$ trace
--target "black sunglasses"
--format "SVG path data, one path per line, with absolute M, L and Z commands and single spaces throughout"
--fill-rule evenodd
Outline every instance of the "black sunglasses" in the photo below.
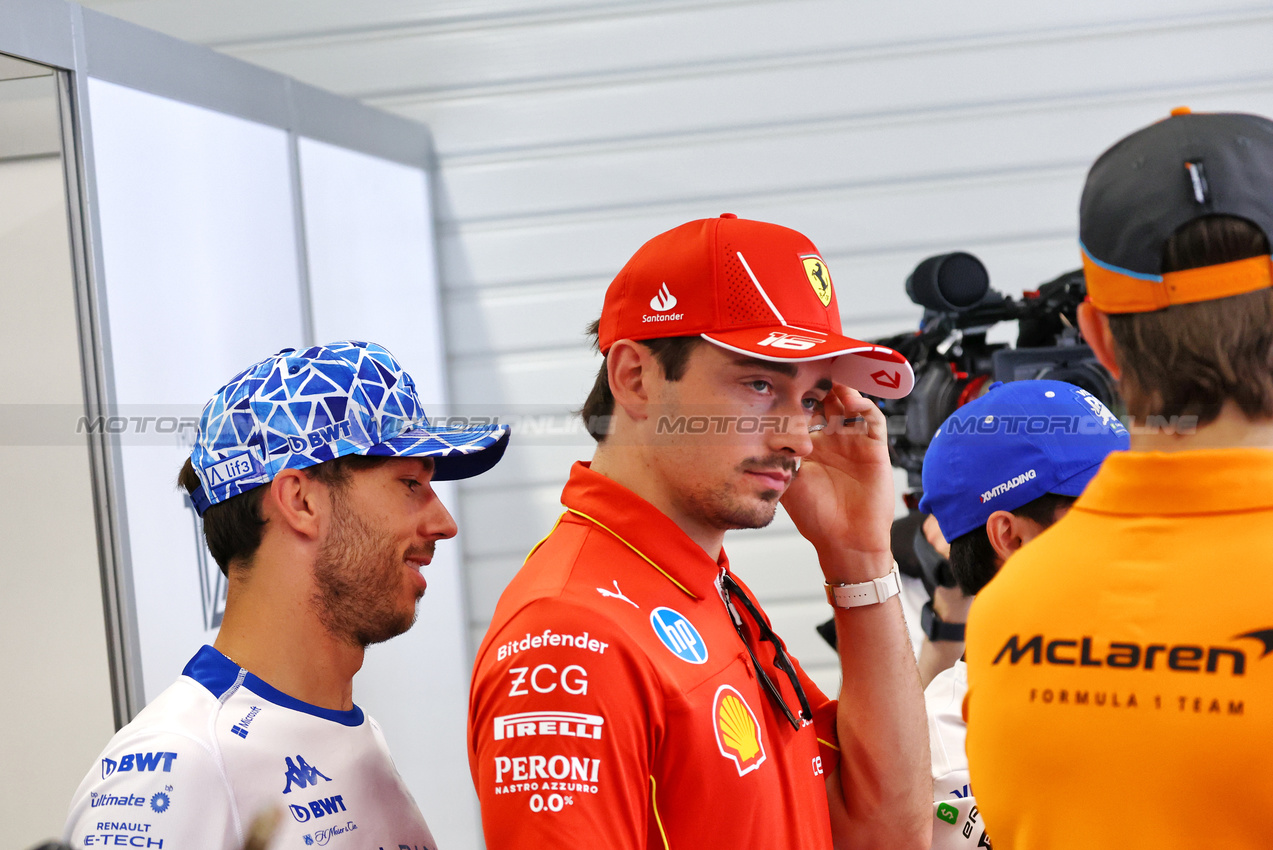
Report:
M 731 617 L 731 622 L 747 650 L 759 680 L 772 699 L 782 710 L 795 729 L 800 729 L 800 722 L 785 702 L 778 687 L 772 680 L 759 662 L 743 630 L 741 617 L 732 601 L 737 600 L 748 613 L 756 627 L 760 640 L 772 643 L 775 649 L 774 666 L 786 674 L 798 698 L 800 705 L 800 718 L 811 723 L 813 716 L 807 697 L 800 683 L 782 640 L 768 625 L 753 602 L 729 574 L 722 572 L 720 579 L 720 588 Z

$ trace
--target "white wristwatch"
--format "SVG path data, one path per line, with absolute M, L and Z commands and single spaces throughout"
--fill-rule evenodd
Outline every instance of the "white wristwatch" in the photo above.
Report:
M 845 609 L 881 603 L 901 592 L 900 573 L 895 560 L 891 570 L 886 576 L 862 583 L 825 585 L 828 602 L 835 607 Z

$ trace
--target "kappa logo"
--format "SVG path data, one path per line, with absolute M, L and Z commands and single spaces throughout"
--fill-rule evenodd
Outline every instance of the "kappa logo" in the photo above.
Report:
M 657 312 L 667 312 L 673 309 L 678 302 L 674 295 L 672 295 L 666 283 L 664 282 L 658 293 L 651 299 L 650 304 L 651 309 Z
M 309 765 L 302 756 L 297 755 L 295 763 L 291 757 L 286 757 L 285 761 L 287 769 L 285 775 L 287 784 L 282 793 L 287 794 L 293 790 L 293 786 L 303 789 L 316 784 L 320 778 L 325 781 L 330 782 L 330 778 L 323 774 L 315 767 Z
M 801 258 L 806 275 L 815 293 L 824 307 L 829 306 L 833 293 L 832 285 L 829 271 L 820 256 L 815 254 L 802 256 Z
M 729 685 L 721 685 L 716 692 L 713 707 L 713 717 L 716 740 L 721 754 L 734 763 L 740 777 L 759 768 L 766 758 L 759 724 L 754 713 L 740 692 Z
M 695 664 L 702 664 L 707 661 L 708 651 L 704 642 L 696 628 L 691 624 L 685 616 L 667 607 L 660 607 L 651 612 L 650 621 L 655 633 L 666 648 L 683 661 Z
M 758 342 L 756 345 L 785 350 L 808 350 L 827 341 L 823 339 L 797 335 L 779 331 L 772 331 L 766 338 Z

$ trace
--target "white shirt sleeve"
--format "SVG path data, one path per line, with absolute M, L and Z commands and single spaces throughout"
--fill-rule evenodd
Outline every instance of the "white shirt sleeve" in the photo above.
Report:
M 73 797 L 63 839 L 71 847 L 120 847 L 183 850 L 188 848 L 237 850 L 241 847 L 246 824 L 241 824 L 224 772 L 214 752 L 205 744 L 182 733 L 146 728 L 135 730 L 126 727 L 111 741 L 90 770 Z
M 966 663 L 959 660 L 954 666 L 938 674 L 924 692 L 929 728 L 933 784 L 933 850 L 969 850 L 973 848 L 990 846 L 971 788 L 965 747 L 966 729 L 962 714 L 962 704 L 967 691 Z

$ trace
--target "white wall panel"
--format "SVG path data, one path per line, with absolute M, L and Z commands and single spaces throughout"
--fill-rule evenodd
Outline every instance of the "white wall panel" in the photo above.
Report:
M 282 131 L 95 79 L 88 81 L 115 398 L 125 414 L 198 416 L 203 404 L 227 381 L 252 362 L 303 341 L 287 137 Z M 207 628 L 199 580 L 201 537 L 196 536 L 194 516 L 175 487 L 176 474 L 190 452 L 193 428 L 167 436 L 136 433 L 125 436 L 121 450 L 130 563 L 135 591 L 145 697 L 148 701 L 170 684 L 201 644 L 212 641 L 216 629 Z
M 421 170 L 303 138 L 298 143 L 312 312 L 316 342 L 352 339 L 376 341 L 391 350 L 414 379 L 427 412 L 436 416 L 446 403 L 445 361 L 426 173 Z M 469 672 L 465 607 L 459 543 L 443 540 L 425 574 L 429 585 L 413 629 L 393 640 L 370 648 L 355 682 L 355 699 L 381 723 L 398 765 L 441 846 L 457 848 L 475 847 L 476 797 L 468 784 L 453 780 L 467 772 L 465 737 Z M 455 509 L 458 494 L 450 481 L 433 485 L 443 503 Z
M 54 156 L 0 163 L 0 332 L 5 344 L 5 390 L 0 431 L 0 645 L 6 647 L 0 670 L 8 695 L 0 712 L 0 763 L 9 769 L 0 799 L 0 818 L 10 845 L 29 847 L 60 833 L 69 798 L 114 728 L 96 529 L 87 438 L 74 427 L 84 410 L 79 343 L 61 157 Z M 33 116 L 39 126 L 57 118 L 53 77 L 44 77 L 47 89 Z

